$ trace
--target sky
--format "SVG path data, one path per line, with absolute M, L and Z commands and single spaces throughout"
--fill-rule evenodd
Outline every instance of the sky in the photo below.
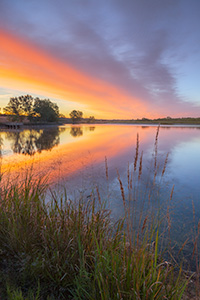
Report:
M 52 101 L 57 103 L 61 112 L 67 116 L 74 108 L 83 111 L 85 117 L 93 115 L 97 118 L 111 118 L 124 119 L 169 117 L 200 117 L 200 0 L 68 0 L 0 0 L 0 106 L 2 111 L 11 97 L 29 94 L 42 99 L 48 98 Z

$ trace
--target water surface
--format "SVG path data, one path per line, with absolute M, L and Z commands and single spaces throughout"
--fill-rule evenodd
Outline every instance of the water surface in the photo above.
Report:
M 117 217 L 123 214 L 123 206 L 120 189 L 119 178 L 123 184 L 126 200 L 128 200 L 130 187 L 129 180 L 132 175 L 134 179 L 134 184 L 137 190 L 137 199 L 142 202 L 144 197 L 155 197 L 153 206 L 163 205 L 164 211 L 164 203 L 170 203 L 171 219 L 171 238 L 183 243 L 187 235 L 192 236 L 194 227 L 194 210 L 196 223 L 200 216 L 200 127 L 166 126 L 160 127 L 157 146 L 155 141 L 157 126 L 117 125 L 92 125 L 74 126 L 66 125 L 66 126 L 38 129 L 27 129 L 20 131 L 0 131 L 1 153 L 1 172 L 9 172 L 10 176 L 21 176 L 30 166 L 35 176 L 47 175 L 50 185 L 61 190 L 62 186 L 66 187 L 67 192 L 70 197 L 77 197 L 82 193 L 89 195 L 97 186 L 103 198 L 109 198 L 110 206 L 113 211 L 113 215 Z M 139 138 L 139 150 L 136 171 L 134 171 L 134 164 L 137 134 Z M 153 194 L 149 195 L 148 188 L 153 189 Z M 144 204 L 145 209 L 149 210 L 149 205 Z M 163 167 L 165 171 L 162 177 Z M 174 189 L 172 197 L 172 189 Z

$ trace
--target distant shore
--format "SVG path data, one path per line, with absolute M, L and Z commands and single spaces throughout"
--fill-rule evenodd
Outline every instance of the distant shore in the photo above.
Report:
M 154 119 L 150 119 L 142 118 L 144 119 L 130 120 L 117 120 L 119 119 L 111 120 L 96 120 L 96 123 L 102 123 L 121 124 L 125 124 L 146 125 L 159 125 L 157 124 L 164 125 L 200 125 L 200 118 L 164 118 Z
M 185 118 L 174 118 L 166 117 L 168 118 L 149 119 L 145 118 L 139 119 L 123 120 L 125 119 L 95 119 L 91 123 L 88 118 L 84 118 L 78 122 L 74 123 L 72 122 L 71 118 L 61 118 L 60 117 L 59 122 L 35 122 L 29 123 L 25 122 L 21 124 L 20 128 L 31 128 L 31 127 L 35 128 L 39 127 L 41 128 L 46 127 L 50 127 L 66 125 L 66 124 L 71 125 L 85 125 L 106 124 L 125 124 L 147 126 L 161 125 L 172 126 L 176 125 L 177 126 L 196 126 L 200 125 L 200 117 L 198 118 L 193 118 L 189 117 Z M 7 120 L 5 114 L 4 116 L 0 116 L 0 128 L 5 129 L 6 129 L 6 124 L 10 122 Z
M 93 123 L 88 122 L 88 119 L 83 119 L 78 123 L 74 123 L 77 124 L 123 124 L 146 125 L 173 125 L 200 125 L 200 117 L 198 118 L 193 118 L 189 117 L 185 118 L 174 118 L 166 117 L 168 118 L 149 119 L 145 118 L 139 119 L 133 119 L 129 120 L 119 119 L 95 119 Z M 64 124 L 72 124 L 70 118 L 64 118 L 60 121 Z

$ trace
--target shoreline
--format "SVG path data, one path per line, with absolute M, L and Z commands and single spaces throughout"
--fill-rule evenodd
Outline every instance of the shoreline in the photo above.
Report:
M 200 124 L 196 124 L 176 123 L 172 124 L 152 123 L 142 123 L 122 122 L 102 122 L 88 123 L 82 122 L 84 123 L 75 123 L 77 124 L 69 123 L 47 124 L 24 124 L 18 128 L 12 128 L 14 129 L 7 128 L 1 124 L 0 125 L 0 131 L 22 131 L 26 129 L 39 129 L 52 128 L 66 126 L 77 127 L 86 126 L 90 126 L 109 125 L 122 125 L 120 126 L 127 125 L 136 126 L 148 128 L 149 127 L 156 127 L 160 126 L 162 128 L 195 128 L 200 129 Z

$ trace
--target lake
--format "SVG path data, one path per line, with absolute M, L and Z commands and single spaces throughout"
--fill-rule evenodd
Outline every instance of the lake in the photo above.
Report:
M 194 231 L 200 217 L 200 127 L 196 126 L 160 126 L 156 144 L 157 126 L 119 125 L 97 125 L 84 125 L 52 127 L 7 131 L 0 130 L 1 156 L 1 172 L 9 174 L 10 178 L 22 178 L 24 173 L 31 167 L 34 176 L 48 176 L 48 183 L 61 194 L 64 186 L 70 199 L 84 195 L 89 198 L 92 190 L 98 189 L 103 199 L 109 202 L 109 206 L 112 210 L 114 218 L 122 216 L 124 212 L 120 186 L 120 181 L 123 186 L 125 201 L 130 201 L 130 192 L 132 202 L 138 202 L 137 209 L 146 211 L 160 209 L 160 213 L 169 214 L 167 226 L 175 249 L 179 249 L 181 244 L 190 236 L 185 248 L 184 255 L 190 257 L 193 244 Z M 137 139 L 138 139 L 138 160 L 135 159 Z M 132 177 L 132 185 L 130 183 Z

